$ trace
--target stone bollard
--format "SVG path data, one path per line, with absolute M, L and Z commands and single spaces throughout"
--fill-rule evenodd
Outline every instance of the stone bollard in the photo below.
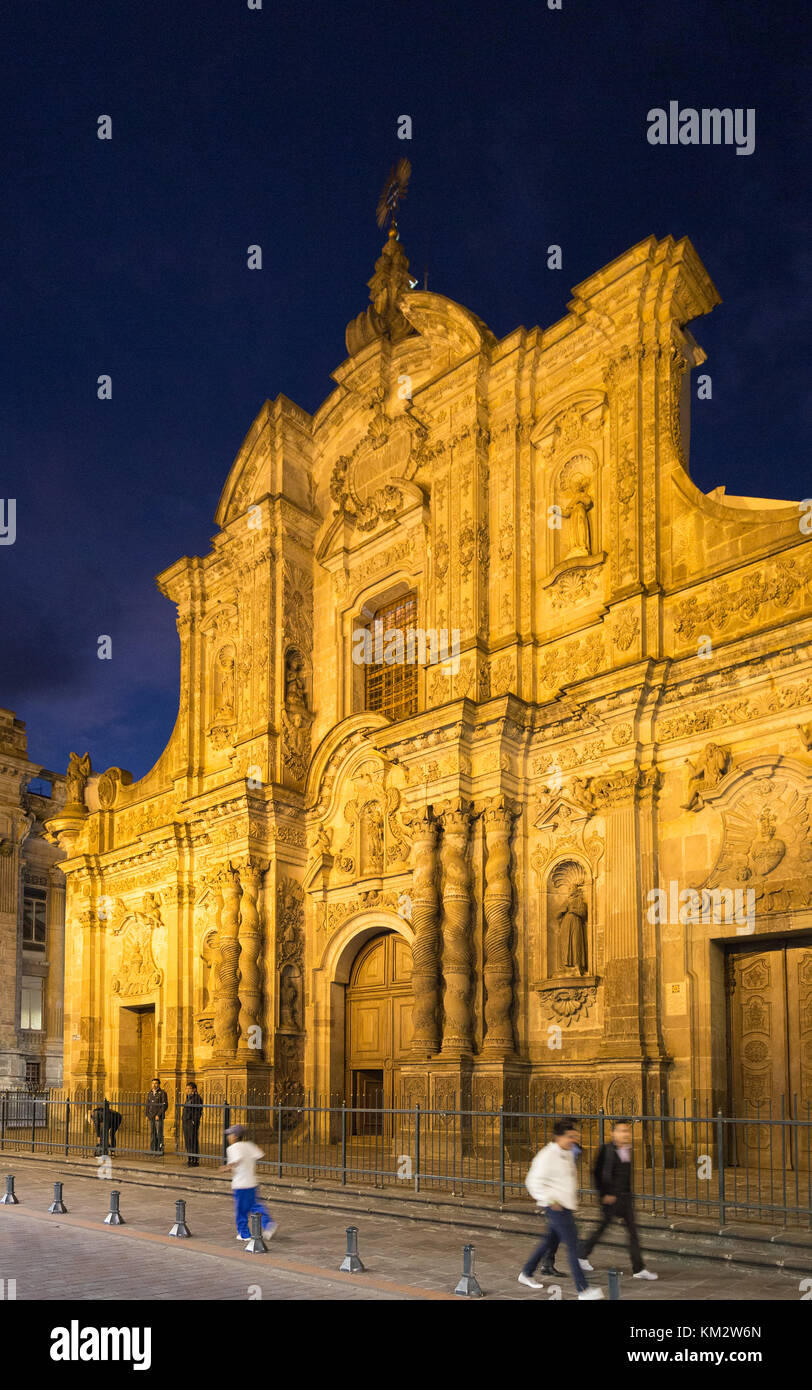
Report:
M 170 1236 L 181 1238 L 191 1237 L 191 1233 L 186 1222 L 186 1205 L 184 1199 L 177 1199 L 175 1205 L 175 1222 L 169 1233 Z
M 262 1236 L 261 1219 L 261 1213 L 252 1213 L 249 1218 L 249 1227 L 252 1235 L 245 1245 L 245 1251 L 248 1253 L 266 1253 L 267 1247 Z
M 354 1226 L 346 1227 L 347 1245 L 347 1252 L 338 1272 L 346 1272 L 350 1273 L 365 1272 L 365 1268 L 362 1263 L 358 1254 L 358 1229 Z
M 15 1180 L 13 1175 L 7 1175 L 6 1180 L 6 1190 L 4 1194 L 0 1199 L 0 1204 L 8 1204 L 10 1205 L 19 1204 L 19 1200 L 16 1195 L 14 1189 L 14 1182 Z
M 126 1224 L 120 1213 L 119 1204 L 120 1192 L 116 1190 L 112 1190 L 110 1194 L 110 1211 L 104 1219 L 104 1224 L 115 1226 Z
M 63 1200 L 63 1182 L 54 1182 L 54 1199 L 48 1209 L 49 1213 L 62 1214 L 68 1213 Z
M 621 1276 L 620 1272 L 612 1268 L 608 1272 L 608 1278 L 609 1300 L 620 1300 L 620 1284 Z
M 474 1274 L 474 1267 L 475 1247 L 471 1245 L 463 1245 L 463 1270 L 462 1275 L 454 1291 L 457 1295 L 472 1297 L 482 1297 L 483 1293 Z

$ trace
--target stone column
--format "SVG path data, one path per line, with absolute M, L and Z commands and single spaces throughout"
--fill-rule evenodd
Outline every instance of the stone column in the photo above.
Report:
M 484 938 L 484 979 L 486 992 L 485 1013 L 486 1030 L 482 1052 L 491 1056 L 510 1056 L 514 1050 L 514 1036 L 512 1016 L 514 969 L 512 950 L 512 920 L 513 889 L 510 872 L 511 860 L 510 842 L 514 813 L 503 794 L 491 799 L 484 813 L 487 854 L 485 870 L 486 882 L 484 897 L 485 931 Z
M 444 832 L 441 856 L 443 873 L 442 964 L 445 987 L 442 1053 L 444 1057 L 469 1056 L 472 1048 L 471 978 L 472 968 L 470 868 L 467 852 L 468 837 L 471 819 L 469 803 L 458 797 L 443 816 Z
M 49 971 L 46 984 L 47 996 L 45 1052 L 45 1083 L 50 1086 L 61 1086 L 63 1078 L 65 956 L 65 906 L 66 888 L 64 874 L 54 866 L 48 873 L 49 882 L 47 916 L 47 946 L 46 957 L 49 963 Z
M 412 949 L 413 961 L 412 984 L 414 995 L 412 1055 L 415 1059 L 427 1059 L 437 1052 L 439 1044 L 439 903 L 437 881 L 437 857 L 436 852 L 437 824 L 427 812 L 414 822 L 413 857 L 413 874 L 411 895 L 413 928 L 415 934 Z
M 239 1028 L 240 1032 L 238 1054 L 241 1060 L 260 1060 L 263 1056 L 263 1043 L 260 1021 L 262 996 L 259 960 L 262 944 L 257 898 L 265 866 L 260 866 L 248 860 L 239 867 L 239 877 L 242 888 L 239 927 Z M 260 1028 L 259 1034 L 251 1031 Z
M 223 901 L 218 938 L 219 947 L 216 971 L 217 990 L 214 1014 L 214 1024 L 218 1055 L 227 1060 L 234 1058 L 237 1047 L 237 1029 L 240 1007 L 238 991 L 240 950 L 239 933 L 239 907 L 241 891 L 238 872 L 230 864 L 218 875 L 218 885 L 222 891 Z

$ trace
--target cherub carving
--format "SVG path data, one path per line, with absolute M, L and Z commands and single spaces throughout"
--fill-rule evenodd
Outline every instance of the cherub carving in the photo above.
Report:
M 719 784 L 730 765 L 730 750 L 709 742 L 701 753 L 695 766 L 690 760 L 686 760 L 686 765 L 691 771 L 688 787 L 688 798 L 682 809 L 696 811 L 701 810 L 704 804 L 703 795 L 706 791 L 714 789 Z

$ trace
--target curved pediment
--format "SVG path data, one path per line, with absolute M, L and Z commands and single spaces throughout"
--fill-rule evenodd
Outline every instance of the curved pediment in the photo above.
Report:
M 497 340 L 480 318 L 462 306 L 444 296 L 424 291 L 413 290 L 399 301 L 399 307 L 405 318 L 410 322 L 420 335 L 449 352 L 451 361 L 461 360 L 485 348 L 492 348 Z

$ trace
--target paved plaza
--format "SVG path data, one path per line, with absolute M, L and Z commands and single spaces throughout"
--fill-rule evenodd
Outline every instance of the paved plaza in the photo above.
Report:
M 350 1214 L 275 1196 L 269 1203 L 279 1226 L 266 1255 L 249 1256 L 236 1241 L 229 1193 L 183 1192 L 192 1240 L 177 1240 L 167 1235 L 174 1220 L 176 1192 L 170 1181 L 166 1187 L 145 1186 L 127 1179 L 108 1180 L 65 1173 L 57 1164 L 24 1161 L 6 1154 L 5 1172 L 15 1172 L 20 1206 L 0 1206 L 0 1278 L 14 1282 L 16 1300 L 226 1300 L 265 1299 L 302 1300 L 462 1301 L 453 1294 L 461 1272 L 463 1243 L 476 1245 L 476 1275 L 487 1298 L 501 1300 L 574 1300 L 574 1287 L 561 1255 L 556 1260 L 564 1275 L 536 1293 L 517 1284 L 517 1275 L 532 1245 L 528 1238 L 512 1232 L 448 1226 L 397 1215 Z M 798 1301 L 803 1275 L 779 1270 L 751 1270 L 659 1253 L 650 1262 L 660 1276 L 656 1283 L 635 1282 L 619 1250 L 598 1247 L 592 1256 L 596 1272 L 590 1277 L 607 1291 L 609 1268 L 623 1269 L 621 1296 L 624 1301 Z M 355 1276 L 338 1273 L 345 1250 L 345 1227 L 353 1221 L 359 1228 L 359 1251 L 367 1272 Z M 104 1227 L 111 1187 L 120 1190 L 124 1227 Z M 55 1179 L 63 1179 L 67 1216 L 48 1215 Z M 582 1212 L 582 1230 L 595 1218 L 591 1208 Z

